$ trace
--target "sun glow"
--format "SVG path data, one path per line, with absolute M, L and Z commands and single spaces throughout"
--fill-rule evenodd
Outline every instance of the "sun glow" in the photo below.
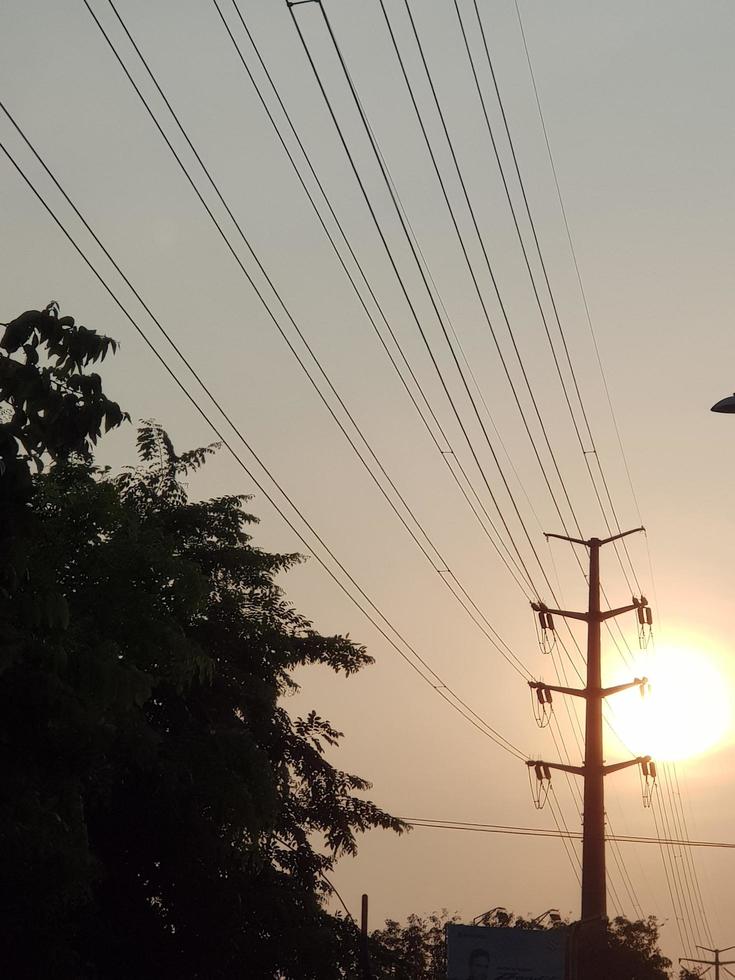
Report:
M 616 694 L 609 699 L 611 711 L 609 719 L 617 735 L 629 751 L 661 761 L 673 761 L 703 754 L 725 740 L 731 728 L 731 702 L 729 685 L 708 655 L 688 649 L 669 646 L 658 650 L 647 662 L 645 669 L 638 672 L 638 676 L 647 675 L 651 684 L 642 695 L 638 689 Z

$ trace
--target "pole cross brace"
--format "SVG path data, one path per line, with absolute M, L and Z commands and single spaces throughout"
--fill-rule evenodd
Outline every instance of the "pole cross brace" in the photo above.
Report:
M 531 689 L 542 689 L 558 693 L 581 697 L 586 697 L 586 690 L 546 684 L 540 681 L 529 681 L 528 684 Z
M 525 763 L 529 768 L 540 766 L 550 769 L 554 769 L 571 773 L 576 775 L 585 776 L 586 772 L 586 766 L 575 766 L 538 760 L 529 760 Z M 651 756 L 642 756 L 619 763 L 603 766 L 602 770 L 604 776 L 651 760 Z
M 592 538 L 588 540 L 581 539 L 553 533 L 543 533 L 546 538 L 553 538 L 588 547 L 595 545 L 600 547 L 613 542 L 629 535 L 640 532 L 645 532 L 645 527 L 641 526 L 603 539 Z
M 528 684 L 531 689 L 542 689 L 558 693 L 585 698 L 589 697 L 589 693 L 587 689 L 580 689 L 548 684 L 540 681 L 529 681 Z M 633 681 L 607 688 L 603 688 L 597 693 L 604 698 L 634 687 L 640 687 L 648 683 L 648 677 L 636 678 Z
M 580 612 L 552 609 L 541 603 L 531 602 L 532 609 L 536 612 L 544 612 L 560 616 L 564 618 L 570 618 L 588 622 L 590 618 L 588 614 Z
M 645 756 L 639 757 L 619 763 L 605 766 L 602 767 L 604 776 L 636 765 L 651 762 L 651 756 Z
M 525 763 L 530 768 L 535 767 L 539 765 L 546 768 L 559 770 L 583 776 L 584 774 L 584 767 L 580 766 L 572 766 L 559 763 L 548 762 L 540 760 L 530 760 Z
M 546 604 L 532 602 L 531 607 L 536 612 L 543 612 L 569 619 L 569 618 L 586 622 L 592 622 L 594 621 L 603 622 L 639 608 L 642 603 L 638 602 L 593 614 L 586 612 L 582 612 L 549 608 Z
M 642 687 L 648 683 L 648 677 L 643 677 L 641 678 L 635 678 L 633 681 L 607 688 L 602 688 L 601 693 L 602 697 L 606 697 L 635 687 Z

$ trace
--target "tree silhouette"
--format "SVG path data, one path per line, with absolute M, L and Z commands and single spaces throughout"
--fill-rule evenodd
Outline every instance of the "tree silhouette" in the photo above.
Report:
M 5 558 L 0 606 L 4 634 L 0 695 L 0 844 L 3 971 L 7 976 L 68 978 L 231 977 L 337 978 L 346 976 L 355 963 L 355 929 L 326 910 L 327 875 L 340 855 L 355 853 L 357 834 L 376 826 L 402 832 L 403 826 L 364 798 L 368 783 L 333 766 L 327 757 L 342 735 L 315 712 L 292 719 L 282 702 L 295 688 L 293 669 L 318 663 L 349 676 L 372 661 L 364 649 L 346 636 L 324 636 L 290 606 L 274 578 L 301 560 L 294 554 L 269 554 L 254 546 L 248 531 L 257 520 L 243 510 L 244 495 L 190 501 L 185 482 L 216 447 L 177 454 L 163 428 L 150 422 L 139 429 L 139 465 L 116 477 L 93 466 L 92 449 L 102 429 L 122 422 L 123 412 L 103 395 L 99 379 L 83 370 L 115 345 L 50 309 L 13 320 L 3 337 L 2 395 L 14 413 L 0 445 L 3 538 L 13 546 Z
M 426 917 L 411 915 L 404 926 L 393 920 L 387 921 L 384 929 L 375 931 L 371 937 L 371 956 L 376 980 L 399 978 L 403 980 L 443 980 L 446 976 L 446 952 L 445 927 L 460 921 L 457 915 L 451 916 L 444 910 Z M 629 920 L 621 916 L 609 921 L 607 931 L 607 955 L 595 964 L 595 980 L 670 980 L 672 962 L 661 954 L 659 946 L 659 926 L 654 916 L 641 920 Z M 486 928 L 539 930 L 570 924 L 541 922 L 497 908 L 482 923 Z M 690 979 L 682 974 L 682 980 Z

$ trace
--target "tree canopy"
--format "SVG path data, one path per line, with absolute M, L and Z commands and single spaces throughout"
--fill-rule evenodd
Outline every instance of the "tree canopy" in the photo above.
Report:
M 355 936 L 352 924 L 326 911 L 327 875 L 340 855 L 355 853 L 357 834 L 377 826 L 401 832 L 404 826 L 364 798 L 368 782 L 334 767 L 326 757 L 342 735 L 314 711 L 292 718 L 284 706 L 297 667 L 319 663 L 348 676 L 372 662 L 364 648 L 344 635 L 323 636 L 289 604 L 275 578 L 301 560 L 296 554 L 270 554 L 253 544 L 246 495 L 190 500 L 186 482 L 217 447 L 178 453 L 162 426 L 148 421 L 138 431 L 138 465 L 116 475 L 95 467 L 92 450 L 102 431 L 123 423 L 123 410 L 104 396 L 100 378 L 86 369 L 116 347 L 113 341 L 76 325 L 53 305 L 41 312 L 30 311 L 7 325 L 0 346 L 0 399 L 10 410 L 0 433 L 0 534 L 4 543 L 0 611 L 3 629 L 0 663 L 0 845 L 4 972 L 10 976 L 70 978 L 231 977 L 338 978 L 354 969 Z
M 404 925 L 389 919 L 383 929 L 374 931 L 371 937 L 371 958 L 375 980 L 399 977 L 403 980 L 445 980 L 447 968 L 445 926 L 461 921 L 444 910 L 425 916 L 411 914 Z M 670 980 L 672 961 L 661 954 L 659 924 L 654 916 L 641 920 L 630 920 L 620 916 L 609 921 L 607 929 L 607 956 L 595 964 L 595 980 Z M 546 929 L 570 924 L 564 922 L 556 923 L 542 922 L 501 909 L 496 909 L 482 918 L 481 926 L 497 929 Z M 681 980 L 688 980 L 689 974 L 681 973 Z

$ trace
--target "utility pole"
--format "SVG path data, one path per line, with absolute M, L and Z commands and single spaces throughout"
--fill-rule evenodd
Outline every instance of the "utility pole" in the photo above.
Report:
M 372 973 L 370 959 L 369 944 L 368 921 L 368 895 L 363 893 L 361 903 L 361 919 L 360 942 L 360 963 L 362 980 L 372 980 Z
M 720 980 L 720 966 L 723 966 L 735 964 L 735 960 L 731 961 L 724 961 L 720 960 L 720 953 L 726 952 L 735 948 L 735 946 L 724 949 L 712 949 L 708 947 L 697 945 L 696 948 L 713 953 L 716 958 L 712 961 L 700 959 L 686 958 L 680 958 L 678 962 L 691 962 L 715 967 L 715 980 Z
M 551 609 L 540 603 L 531 603 L 535 611 L 546 616 L 550 614 L 587 622 L 587 667 L 586 686 L 582 689 L 548 685 L 542 682 L 529 682 L 530 687 L 536 689 L 539 699 L 550 703 L 552 692 L 584 698 L 586 703 L 585 747 L 584 765 L 580 767 L 541 761 L 528 761 L 527 766 L 535 768 L 538 778 L 547 778 L 549 769 L 557 769 L 581 776 L 584 781 L 584 794 L 581 920 L 589 923 L 590 933 L 601 939 L 607 914 L 606 895 L 604 777 L 625 768 L 650 761 L 650 757 L 640 757 L 612 765 L 605 765 L 603 757 L 602 706 L 605 697 L 630 688 L 647 684 L 647 678 L 637 678 L 628 683 L 608 688 L 602 688 L 601 671 L 601 623 L 630 611 L 642 609 L 649 604 L 644 597 L 632 598 L 632 604 L 605 611 L 600 609 L 600 547 L 644 529 L 637 528 L 605 539 L 593 538 L 584 540 L 548 533 L 547 538 L 556 538 L 589 548 L 589 598 L 587 612 L 579 612 Z

